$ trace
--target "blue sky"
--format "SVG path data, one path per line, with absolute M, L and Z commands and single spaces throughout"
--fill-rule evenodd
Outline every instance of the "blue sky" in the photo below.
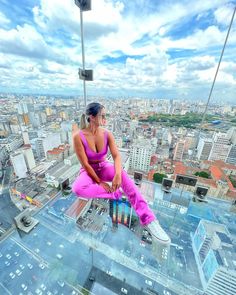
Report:
M 92 10 L 83 14 L 86 58 L 86 68 L 94 69 L 94 81 L 87 83 L 88 95 L 96 95 L 114 97 L 143 97 L 206 100 L 209 93 L 236 1 L 213 0 L 198 1 L 184 0 L 180 1 L 134 0 L 92 0 Z M 74 0 L 0 0 L 0 92 L 48 93 L 53 94 L 82 94 L 82 82 L 78 77 L 78 69 L 81 65 L 81 54 L 79 8 L 75 6 Z M 213 94 L 213 100 L 227 103 L 236 101 L 236 18 L 235 17 Z

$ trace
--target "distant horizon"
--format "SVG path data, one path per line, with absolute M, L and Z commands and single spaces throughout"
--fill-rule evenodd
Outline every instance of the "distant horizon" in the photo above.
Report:
M 84 27 L 85 69 L 93 69 L 94 81 L 86 83 L 88 95 L 92 96 L 125 97 L 129 96 L 150 98 L 163 97 L 170 99 L 177 97 L 194 101 L 207 100 L 210 91 L 236 2 L 227 0 L 219 0 L 215 1 L 185 0 L 158 1 L 150 0 L 143 1 L 111 0 L 92 0 L 92 10 L 83 13 Z M 39 93 L 53 95 L 83 95 L 83 84 L 78 75 L 78 69 L 82 67 L 80 31 L 80 12 L 73 0 L 18 0 L 11 2 L 0 0 L 0 91 L 34 94 Z M 216 100 L 234 103 L 236 96 L 236 24 L 234 19 L 212 95 L 212 101 Z
M 164 97 L 147 97 L 135 96 L 117 97 L 98 95 L 98 99 L 112 99 L 116 100 L 135 99 L 139 99 L 146 100 L 144 99 L 151 100 L 171 100 L 178 101 L 182 102 L 187 100 L 189 102 L 190 100 L 193 104 L 198 103 L 202 103 L 206 104 L 207 102 L 208 101 L 202 99 L 198 99 L 198 101 L 193 101 L 192 98 L 178 98 L 174 97 L 170 98 Z M 64 98 L 70 98 L 74 99 L 75 97 L 79 98 L 84 99 L 82 94 L 68 94 L 64 93 L 60 94 L 54 93 L 40 93 L 14 92 L 0 92 L 0 99 L 3 99 L 2 95 L 14 95 L 35 96 L 45 96 L 49 97 L 50 96 L 54 96 L 57 98 L 63 97 Z M 222 105 L 228 105 L 228 103 L 230 103 L 230 106 L 234 107 L 235 106 L 236 108 L 236 101 L 234 102 L 228 102 L 223 103 L 223 102 L 219 100 L 220 101 L 210 101 L 209 105 L 213 105 L 217 104 Z M 93 95 L 87 94 L 87 100 L 92 99 L 90 98 L 94 98 L 97 96 Z

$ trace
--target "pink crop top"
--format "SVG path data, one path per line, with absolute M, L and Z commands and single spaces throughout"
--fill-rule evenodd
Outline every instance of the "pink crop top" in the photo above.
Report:
M 105 129 L 104 136 L 104 145 L 103 149 L 99 152 L 96 152 L 92 150 L 89 146 L 87 141 L 82 131 L 82 129 L 79 134 L 80 134 L 81 139 L 83 143 L 86 155 L 87 155 L 88 161 L 98 161 L 103 159 L 106 157 L 108 150 L 108 133 Z

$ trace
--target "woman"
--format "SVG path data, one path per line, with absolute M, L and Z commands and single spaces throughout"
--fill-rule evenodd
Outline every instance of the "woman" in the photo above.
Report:
M 137 187 L 124 170 L 122 170 L 121 163 L 121 158 L 118 150 L 116 146 L 114 138 L 111 132 L 109 132 L 101 127 L 106 124 L 106 115 L 104 106 L 98 103 L 90 103 L 86 109 L 86 114 L 82 114 L 80 125 L 81 130 L 76 133 L 73 138 L 75 152 L 82 166 L 79 175 L 74 182 L 72 186 L 72 190 L 76 195 L 87 198 L 100 198 L 117 199 L 121 198 L 122 194 L 121 188 L 128 198 L 129 201 L 139 217 L 141 225 L 145 227 L 152 236 L 153 239 L 160 244 L 167 246 L 170 244 L 170 238 L 161 227 L 154 214 L 149 208 L 147 203 L 137 188 Z M 114 165 L 106 160 L 106 155 L 109 148 L 114 161 Z M 112 182 L 111 186 L 106 182 Z

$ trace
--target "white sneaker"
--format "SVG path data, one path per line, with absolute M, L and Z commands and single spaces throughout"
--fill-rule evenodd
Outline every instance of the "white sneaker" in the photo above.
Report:
M 171 240 L 170 238 L 162 228 L 157 220 L 152 221 L 152 222 L 145 226 L 145 229 L 151 234 L 152 238 L 153 239 L 154 239 L 159 243 L 166 246 L 169 246 L 171 242 Z

